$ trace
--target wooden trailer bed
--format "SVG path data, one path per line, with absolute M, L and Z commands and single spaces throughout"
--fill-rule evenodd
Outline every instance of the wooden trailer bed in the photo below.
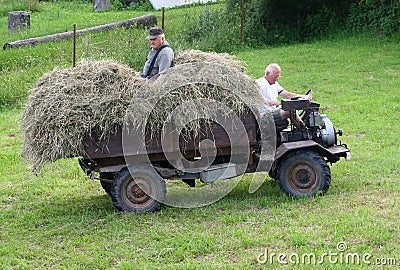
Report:
M 207 140 L 215 145 L 216 153 L 217 156 L 228 155 L 233 151 L 237 153 L 243 148 L 244 153 L 249 153 L 249 147 L 255 147 L 257 144 L 256 132 L 257 134 L 257 123 L 255 118 L 251 111 L 247 111 L 239 117 L 242 123 L 244 128 L 232 125 L 224 125 L 224 127 L 214 122 L 210 125 L 205 125 L 203 129 L 195 136 L 180 136 L 178 141 L 173 132 L 167 131 L 162 145 L 161 131 L 154 134 L 145 133 L 144 143 L 141 143 L 142 139 L 136 135 L 128 133 L 119 129 L 115 134 L 111 134 L 105 138 L 100 139 L 96 134 L 92 134 L 86 138 L 85 147 L 86 155 L 84 160 L 91 160 L 92 170 L 97 172 L 108 171 L 116 171 L 122 166 L 126 166 L 127 160 L 134 162 L 141 162 L 141 160 L 149 160 L 153 163 L 165 162 L 167 153 L 170 157 L 173 153 L 179 154 L 189 160 L 199 156 L 200 152 L 199 146 L 202 141 Z M 203 153 L 207 153 L 208 149 L 204 149 Z M 232 121 L 228 121 L 225 123 L 232 123 Z

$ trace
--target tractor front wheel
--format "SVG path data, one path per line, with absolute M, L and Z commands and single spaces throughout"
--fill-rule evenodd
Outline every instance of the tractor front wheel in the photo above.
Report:
M 290 196 L 297 197 L 303 197 L 312 196 L 320 192 L 323 194 L 327 192 L 329 188 L 331 180 L 331 176 L 330 169 L 323 157 L 314 152 L 301 150 L 293 153 L 289 155 L 279 162 L 279 165 L 277 169 L 277 180 L 281 190 Z

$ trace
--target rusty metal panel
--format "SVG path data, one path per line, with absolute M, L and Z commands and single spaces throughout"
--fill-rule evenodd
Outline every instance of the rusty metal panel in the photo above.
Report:
M 319 144 L 314 141 L 310 140 L 304 140 L 306 141 L 290 142 L 281 144 L 276 150 L 275 155 L 275 160 L 279 159 L 281 157 L 286 153 L 292 150 L 303 148 L 305 148 L 315 146 L 319 146 Z
M 180 152 L 198 151 L 201 142 L 207 139 L 212 141 L 217 149 L 222 149 L 235 147 L 239 147 L 245 145 L 253 146 L 257 143 L 256 139 L 257 125 L 255 117 L 250 111 L 240 116 L 242 122 L 245 130 L 236 129 L 236 126 L 228 127 L 223 127 L 217 124 L 213 124 L 210 126 L 205 126 L 203 130 L 199 134 L 176 138 L 171 137 L 168 132 L 162 144 L 161 137 L 161 131 L 151 135 L 146 133 L 144 139 L 132 132 L 128 134 L 119 129 L 115 134 L 111 134 L 105 138 L 98 138 L 95 133 L 87 137 L 85 143 L 85 150 L 87 154 L 87 158 L 101 158 L 122 157 L 125 155 L 148 155 L 169 152 Z M 229 138 L 227 131 L 232 135 Z
M 301 99 L 293 100 L 289 99 L 285 99 L 281 101 L 282 107 L 283 110 L 288 111 L 295 110 L 299 110 L 306 109 L 309 103 L 309 101 L 305 99 Z
M 205 183 L 209 183 L 213 182 L 217 180 L 232 178 L 238 176 L 238 174 L 236 168 L 236 164 L 230 163 L 223 163 L 225 164 L 220 164 L 211 166 L 205 170 L 200 173 L 200 180 Z
M 314 147 L 318 147 L 318 152 L 321 154 L 328 156 L 335 156 L 346 157 L 346 159 L 349 155 L 350 150 L 346 147 L 343 145 L 336 145 L 326 148 L 322 146 L 316 142 L 311 140 L 305 140 L 307 141 L 290 142 L 281 144 L 276 150 L 274 159 L 276 160 L 283 156 L 286 153 L 293 150 L 304 148 Z

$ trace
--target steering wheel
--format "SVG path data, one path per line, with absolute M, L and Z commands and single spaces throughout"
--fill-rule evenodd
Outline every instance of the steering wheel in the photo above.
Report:
M 305 110 L 301 110 L 300 114 L 299 112 L 299 117 L 302 118 L 303 114 L 304 116 Z M 306 94 L 307 95 L 311 94 L 312 96 L 313 92 L 311 89 L 307 91 Z M 295 98 L 297 99 L 300 97 Z

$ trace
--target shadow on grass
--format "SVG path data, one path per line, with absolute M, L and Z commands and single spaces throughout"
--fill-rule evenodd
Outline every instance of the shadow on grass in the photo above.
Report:
M 47 184 L 54 191 L 51 195 L 45 186 L 43 194 L 32 195 L 31 199 L 27 196 L 22 203 L 16 207 L 11 208 L 9 212 L 22 226 L 32 227 L 55 226 L 69 223 L 81 225 L 83 230 L 89 230 L 93 224 L 120 222 L 141 222 L 155 219 L 160 221 L 169 222 L 171 217 L 176 216 L 185 219 L 189 217 L 202 222 L 204 215 L 209 219 L 233 215 L 242 215 L 249 212 L 253 213 L 266 214 L 271 208 L 280 209 L 290 206 L 297 207 L 304 204 L 313 203 L 320 197 L 299 199 L 289 197 L 280 190 L 278 185 L 273 179 L 267 178 L 258 190 L 253 193 L 249 193 L 250 182 L 246 179 L 240 182 L 231 192 L 221 199 L 209 205 L 195 208 L 180 208 L 162 205 L 160 212 L 146 214 L 122 213 L 115 208 L 110 197 L 103 190 L 99 182 L 86 182 L 91 180 L 81 178 L 68 183 L 60 182 Z

